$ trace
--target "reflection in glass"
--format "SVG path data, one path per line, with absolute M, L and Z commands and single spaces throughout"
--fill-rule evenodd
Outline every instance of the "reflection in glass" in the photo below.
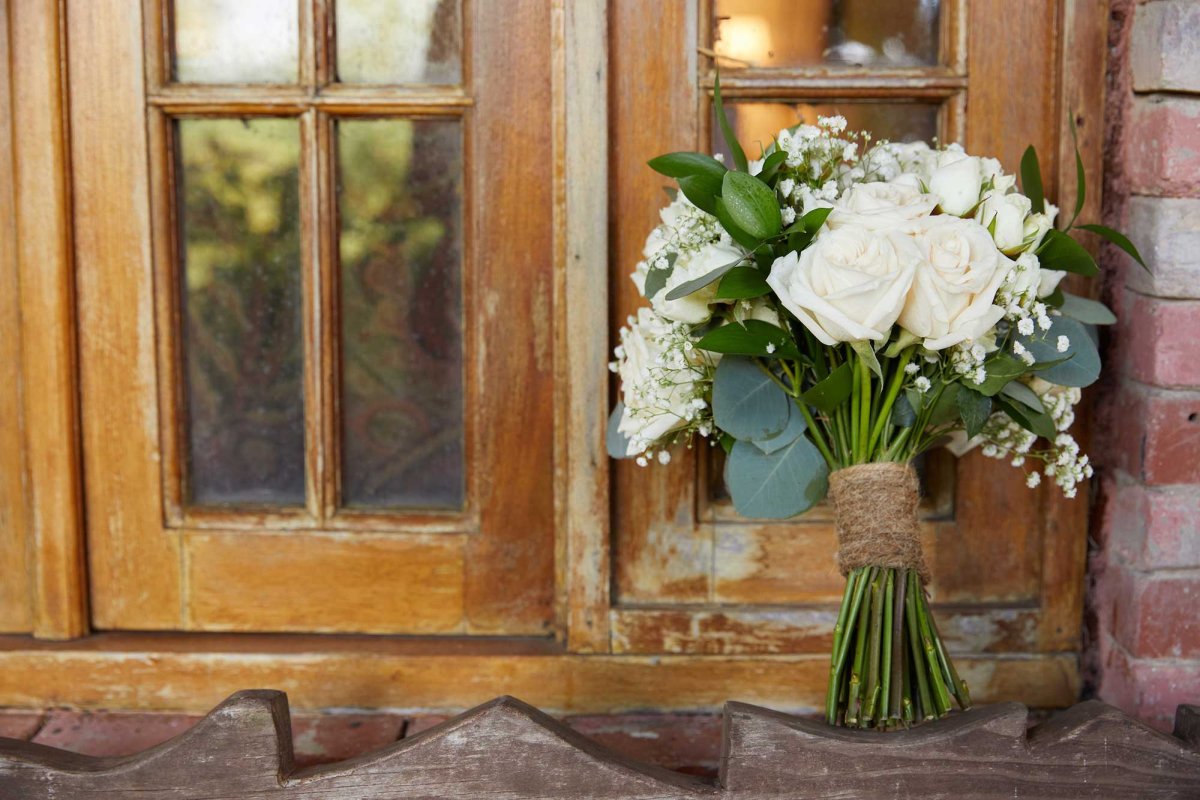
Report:
M 401 2 L 380 2 L 376 0 L 336 0 L 336 42 L 338 79 L 346 83 L 387 84 L 458 84 L 461 78 L 461 0 L 405 0 Z
M 773 68 L 824 65 L 890 67 L 933 65 L 939 63 L 940 0 L 716 0 L 714 4 L 714 50 L 723 56 L 722 66 L 731 67 L 740 62 L 743 66 Z
M 764 102 L 730 102 L 725 107 L 738 139 L 749 158 L 758 158 L 780 130 L 802 123 L 815 124 L 819 116 L 841 115 L 847 119 L 849 131 L 869 131 L 875 141 L 883 139 L 899 142 L 920 140 L 929 141 L 938 134 L 938 104 L 858 101 L 810 103 Z M 726 153 L 727 163 L 733 162 L 719 135 L 719 125 L 713 120 L 713 148 Z
M 296 119 L 194 119 L 178 121 L 178 210 L 181 245 L 182 348 L 185 380 L 186 458 L 190 502 L 199 505 L 300 505 L 305 498 L 301 271 L 299 251 L 299 131 Z
M 298 81 L 299 3 L 295 0 L 174 0 L 174 78 L 179 81 L 193 83 L 293 83 Z
M 461 130 L 457 121 L 411 120 L 343 120 L 338 123 L 338 207 L 340 216 L 342 503 L 353 508 L 459 508 L 464 497 L 463 375 L 461 277 Z

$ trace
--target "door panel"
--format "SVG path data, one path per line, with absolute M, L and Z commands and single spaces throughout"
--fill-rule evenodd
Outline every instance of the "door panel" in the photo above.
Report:
M 773 0 L 722 0 L 670 3 L 651 20 L 633 0 L 614 3 L 613 74 L 613 325 L 642 303 L 628 277 L 664 199 L 659 187 L 668 182 L 643 165 L 655 155 L 676 150 L 719 150 L 711 117 L 712 58 L 689 61 L 691 52 L 726 53 L 721 78 L 731 120 L 748 152 L 787 124 L 835 112 L 881 136 L 899 139 L 939 137 L 963 142 L 969 151 L 999 156 L 1012 171 L 1028 143 L 1037 146 L 1046 175 L 1055 175 L 1059 143 L 1056 48 L 1057 4 L 942 1 L 939 19 L 913 19 L 940 4 L 873 3 L 866 0 L 812 0 L 808 15 Z M 625 461 L 615 467 L 613 650 L 634 653 L 826 653 L 844 582 L 832 562 L 837 539 L 828 508 L 820 507 L 789 523 L 740 520 L 712 476 L 721 474 L 708 447 L 677 453 L 670 465 L 639 468 Z M 1046 491 L 1029 492 L 1019 472 L 975 452 L 960 459 L 933 453 L 922 466 L 926 495 L 921 511 L 924 548 L 933 573 L 931 589 L 950 647 L 964 653 L 1045 653 L 1078 647 L 1078 608 L 1061 600 L 1063 572 L 1082 577 L 1085 510 Z M 1017 46 L 1037 50 L 1022 63 L 1021 100 L 1012 99 L 1011 54 Z M 897 40 L 925 49 L 932 35 L 937 58 L 898 48 Z M 1044 569 L 1049 553 L 1059 554 L 1052 573 Z M 1054 520 L 1062 512 L 1076 521 L 1063 525 Z M 729 38 L 712 41 L 717 29 Z
M 93 623 L 96 628 L 445 634 L 545 635 L 554 620 L 553 417 L 542 412 L 553 404 L 551 172 L 495 166 L 541 163 L 551 150 L 550 7 L 435 0 L 422 3 L 332 2 L 215 3 L 90 1 L 70 4 L 72 122 L 92 135 L 74 137 L 82 411 Z

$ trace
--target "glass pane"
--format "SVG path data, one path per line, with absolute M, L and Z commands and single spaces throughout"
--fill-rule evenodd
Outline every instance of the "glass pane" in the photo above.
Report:
M 339 80 L 348 83 L 383 84 L 458 84 L 461 77 L 461 0 L 406 0 L 402 2 L 380 2 L 376 0 L 337 0 L 336 11 L 337 69 Z
M 822 65 L 855 65 L 885 67 L 933 65 L 939 62 L 940 0 L 715 0 L 715 52 L 751 67 L 777 68 Z
M 939 105 L 929 103 L 861 102 L 839 101 L 817 103 L 755 102 L 726 102 L 726 110 L 738 138 L 749 158 L 758 158 L 763 150 L 782 129 L 801 123 L 815 124 L 819 116 L 841 115 L 847 119 L 849 130 L 868 130 L 876 141 L 883 139 L 899 142 L 920 140 L 929 141 L 937 135 Z M 719 135 L 719 126 L 713 119 L 713 147 L 726 153 L 726 163 L 733 163 Z
M 298 81 L 299 3 L 295 0 L 174 0 L 174 76 L 177 81 L 193 83 L 293 83 Z
M 344 506 L 370 508 L 424 507 L 455 508 L 462 506 L 464 493 L 461 262 L 462 255 L 461 194 L 462 150 L 460 124 L 456 121 L 346 120 L 338 122 L 338 199 L 340 216 L 342 496 Z
M 299 131 L 296 119 L 182 119 L 177 126 L 179 174 L 178 199 L 182 249 L 182 307 L 188 474 L 191 503 L 203 505 L 257 504 L 302 505 L 305 497 L 302 324 L 299 218 Z

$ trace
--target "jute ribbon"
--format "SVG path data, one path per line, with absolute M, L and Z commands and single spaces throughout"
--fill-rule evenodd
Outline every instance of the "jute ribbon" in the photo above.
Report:
M 830 474 L 828 495 L 834 507 L 839 546 L 837 561 L 843 575 L 862 566 L 909 568 L 917 570 L 923 582 L 929 582 L 929 573 L 920 544 L 917 514 L 920 493 L 918 475 L 910 465 L 895 463 L 869 463 L 841 469 Z

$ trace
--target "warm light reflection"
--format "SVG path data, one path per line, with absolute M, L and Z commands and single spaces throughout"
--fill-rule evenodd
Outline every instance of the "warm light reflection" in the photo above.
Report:
M 719 28 L 720 38 L 715 44 L 715 52 L 726 58 L 746 63 L 751 66 L 760 66 L 770 58 L 772 52 L 771 29 L 769 21 L 764 16 L 750 15 L 734 15 L 722 20 Z

